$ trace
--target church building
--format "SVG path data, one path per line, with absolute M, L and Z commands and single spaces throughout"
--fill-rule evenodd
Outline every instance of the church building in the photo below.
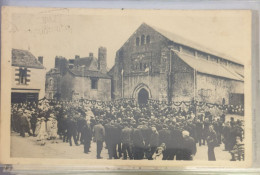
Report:
M 170 32 L 153 27 L 143 23 L 130 37 L 116 53 L 115 64 L 109 72 L 112 77 L 112 99 L 125 98 L 134 98 L 140 103 L 147 103 L 148 99 L 172 102 L 188 101 L 195 100 L 202 102 L 220 104 L 244 105 L 244 68 L 243 63 L 227 56 L 205 48 L 198 45 Z

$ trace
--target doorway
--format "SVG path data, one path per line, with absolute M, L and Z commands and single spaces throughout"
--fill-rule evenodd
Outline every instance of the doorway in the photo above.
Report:
M 138 101 L 139 105 L 143 106 L 147 104 L 148 103 L 149 95 L 148 91 L 146 89 L 142 88 L 138 93 Z

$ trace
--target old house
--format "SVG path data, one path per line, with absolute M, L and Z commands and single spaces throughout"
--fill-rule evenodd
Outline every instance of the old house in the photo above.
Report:
M 89 53 L 89 57 L 81 57 L 77 54 L 74 59 L 70 59 L 68 60 L 62 57 L 56 57 L 55 62 L 55 68 L 49 71 L 46 76 L 46 97 L 50 99 L 54 98 L 64 100 L 86 99 L 99 100 L 111 100 L 111 77 L 107 73 L 107 53 L 106 48 L 100 47 L 98 50 L 98 58 L 94 57 L 93 53 Z
M 39 55 L 38 59 L 31 53 L 29 51 L 25 50 L 16 49 L 12 49 L 12 72 L 11 76 L 12 80 L 11 93 L 11 102 L 14 103 L 18 103 L 30 101 L 36 101 L 44 97 L 45 93 L 45 73 L 46 73 L 45 69 L 43 65 L 43 57 Z
M 209 103 L 243 105 L 244 103 L 244 67 L 242 63 L 224 55 L 210 50 L 193 43 L 181 37 L 170 32 L 155 28 L 143 23 L 130 37 L 116 53 L 115 64 L 109 72 L 112 77 L 112 96 L 114 99 L 121 98 L 134 98 L 140 103 L 147 103 L 147 99 L 152 99 L 166 101 L 188 101 L 195 100 Z

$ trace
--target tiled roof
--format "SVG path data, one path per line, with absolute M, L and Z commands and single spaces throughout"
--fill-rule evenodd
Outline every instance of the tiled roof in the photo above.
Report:
M 53 68 L 49 70 L 46 74 L 60 74 L 60 70 L 56 68 Z
M 74 69 L 69 69 L 69 72 L 73 74 L 75 76 L 86 77 L 101 78 L 107 79 L 111 79 L 111 77 L 106 74 L 104 74 L 98 71 L 89 70 L 81 68 L 72 68 Z
M 34 68 L 40 69 L 44 69 L 44 67 L 37 59 L 37 58 L 28 51 L 24 50 L 16 49 L 12 49 L 12 66 L 20 66 Z
M 197 58 L 193 57 L 195 56 L 190 56 L 190 55 L 177 52 L 175 52 L 179 58 L 189 65 L 191 67 L 197 71 L 203 73 L 220 77 L 222 77 L 235 80 L 244 81 L 242 76 L 238 74 L 231 68 L 229 68 L 213 62 Z
M 220 57 L 233 62 L 243 65 L 244 64 L 240 61 L 225 54 L 214 51 L 199 44 L 182 37 L 178 35 L 168 31 L 152 26 L 150 26 L 144 23 L 143 25 L 146 25 L 150 27 L 162 35 L 175 43 L 176 43 L 193 48 L 199 51 L 200 51 L 216 56 Z
M 76 66 L 80 66 L 85 65 L 85 66 L 87 70 L 90 66 L 93 60 L 94 62 L 94 60 L 97 61 L 96 58 L 92 57 L 82 57 L 84 58 L 75 59 L 74 64 Z

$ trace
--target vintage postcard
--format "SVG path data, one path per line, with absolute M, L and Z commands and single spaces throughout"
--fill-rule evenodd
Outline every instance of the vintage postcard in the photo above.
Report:
M 250 167 L 252 159 L 251 66 L 251 11 L 243 10 L 147 10 L 99 9 L 40 8 L 3 7 L 2 12 L 1 83 L 1 142 L 0 163 L 6 164 L 76 165 L 108 167 L 214 167 Z

